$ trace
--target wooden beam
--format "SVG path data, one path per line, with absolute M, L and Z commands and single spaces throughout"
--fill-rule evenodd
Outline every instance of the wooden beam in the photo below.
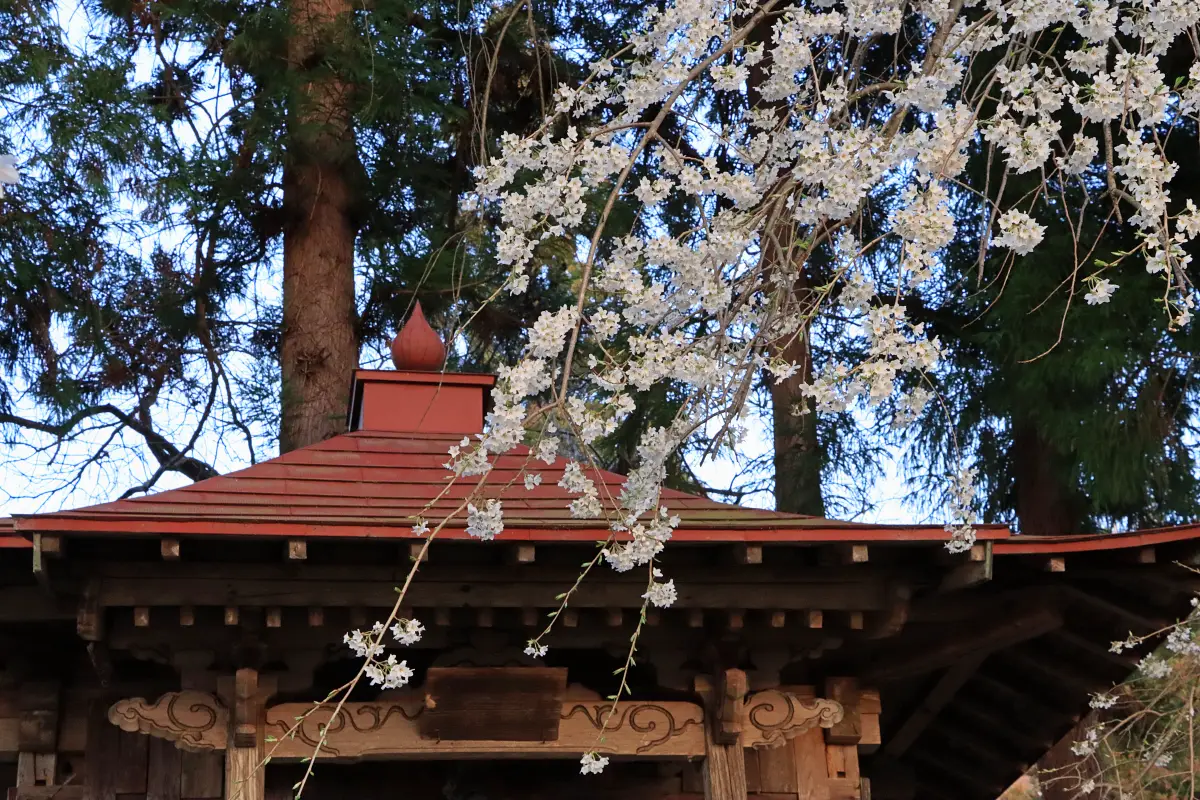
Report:
M 227 576 L 205 564 L 184 562 L 157 565 L 158 571 L 121 568 L 122 576 L 101 576 L 100 603 L 110 607 L 144 605 L 171 606 L 223 606 L 234 596 L 242 606 L 345 607 L 358 606 L 390 608 L 395 600 L 395 588 L 403 577 L 394 569 L 392 578 L 380 580 L 312 565 L 303 578 L 271 571 L 270 565 L 231 565 Z M 711 581 L 683 584 L 678 577 L 679 593 L 674 608 L 685 609 L 807 610 L 819 608 L 828 611 L 885 611 L 893 604 L 887 583 L 878 580 L 873 571 L 862 567 L 862 577 L 853 581 L 745 580 L 715 583 Z M 505 571 L 494 569 L 487 573 L 446 570 L 424 576 L 412 585 L 409 600 L 415 607 L 536 607 L 547 601 L 543 586 L 498 579 Z M 645 582 L 607 574 L 603 580 L 585 581 L 570 600 L 575 608 L 641 608 Z M 237 566 L 260 566 L 263 575 L 259 578 Z M 555 570 L 549 566 L 540 583 L 554 583 Z M 570 585 L 576 574 L 563 584 Z
M 229 746 L 225 756 L 225 797 L 231 800 L 265 800 L 265 770 L 262 765 L 264 755 L 263 700 L 257 670 L 243 668 L 238 670 L 234 678 L 232 710 L 230 715 Z
M 726 670 L 718 686 L 703 676 L 697 679 L 695 689 L 705 703 L 707 721 L 703 725 L 705 741 L 705 758 L 701 768 L 705 800 L 746 800 L 748 794 L 745 752 L 742 743 L 742 728 L 730 724 L 730 718 L 740 719 L 746 686 L 746 675 L 739 670 Z
M 848 544 L 841 547 L 841 559 L 843 563 L 850 564 L 861 564 L 868 563 L 869 559 L 869 549 L 867 544 Z
M 172 561 L 179 560 L 181 556 L 181 545 L 179 539 L 171 537 L 163 537 L 160 541 L 160 553 L 163 560 L 168 561 Z
M 34 547 L 43 557 L 50 558 L 58 558 L 63 556 L 65 549 L 65 543 L 61 536 L 52 534 L 46 534 L 34 533 L 33 538 Z
M 763 563 L 763 547 L 759 544 L 739 544 L 734 546 L 735 555 L 735 559 L 738 564 L 747 565 L 759 565 Z
M 942 675 L 913 711 L 909 714 L 895 731 L 891 733 L 882 749 L 884 755 L 890 758 L 899 759 L 917 739 L 930 723 L 953 698 L 964 684 L 973 676 L 984 659 L 983 655 L 967 658 L 952 666 Z
M 992 545 L 990 541 L 972 546 L 967 561 L 958 563 L 949 570 L 943 578 L 939 587 L 939 592 L 949 592 L 971 587 L 992 580 L 993 574 L 993 560 Z
M 858 693 L 858 681 L 850 677 L 831 677 L 825 681 L 825 693 L 828 698 L 841 704 L 844 710 L 843 718 L 825 730 L 825 742 L 834 745 L 857 745 L 862 737 L 861 719 L 857 709 Z
M 1053 632 L 1053 637 L 1086 654 L 1091 658 L 1104 661 L 1115 668 L 1127 673 L 1131 672 L 1136 667 L 1137 659 L 1126 655 L 1112 652 L 1110 642 L 1097 642 L 1075 633 L 1066 628 Z
M 90 642 L 97 642 L 103 640 L 105 631 L 105 611 L 100 602 L 100 581 L 94 578 L 88 581 L 81 596 L 76 618 L 77 632 L 81 639 Z
M 307 541 L 303 539 L 288 539 L 286 546 L 286 559 L 289 561 L 303 561 L 307 559 Z
M 998 609 L 993 613 L 986 614 L 964 627 L 955 637 L 941 634 L 918 641 L 911 641 L 876 654 L 872 659 L 872 665 L 866 668 L 862 677 L 874 683 L 905 678 L 946 668 L 965 658 L 996 651 L 1039 636 L 1062 626 L 1062 613 L 1056 608 L 1040 604 L 1030 604 L 1025 610 Z
M 1072 586 L 1058 587 L 1062 597 L 1070 602 L 1086 606 L 1093 610 L 1121 620 L 1133 626 L 1133 633 L 1144 635 L 1167 627 L 1168 620 L 1158 617 L 1149 617 L 1131 609 Z

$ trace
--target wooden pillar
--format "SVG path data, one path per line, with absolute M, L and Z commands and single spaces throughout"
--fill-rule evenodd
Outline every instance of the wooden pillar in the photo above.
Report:
M 744 697 L 748 689 L 747 676 L 742 670 L 725 670 L 719 677 L 716 685 L 702 677 L 697 679 L 696 690 L 705 704 L 705 734 L 706 756 L 702 771 L 705 800 L 747 800 L 746 764 L 742 739 L 742 710 Z
M 265 754 L 263 726 L 266 694 L 260 684 L 258 672 L 252 668 L 238 669 L 230 687 L 226 681 L 227 695 L 231 709 L 228 745 L 225 756 L 225 800 L 265 800 Z

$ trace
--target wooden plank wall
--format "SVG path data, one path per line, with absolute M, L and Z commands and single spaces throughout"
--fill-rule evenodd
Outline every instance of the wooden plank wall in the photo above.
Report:
M 90 710 L 84 783 L 87 788 L 87 800 L 219 800 L 223 797 L 224 757 L 222 752 L 187 752 L 179 750 L 173 743 L 147 735 L 122 731 L 107 720 L 108 702 L 95 702 Z

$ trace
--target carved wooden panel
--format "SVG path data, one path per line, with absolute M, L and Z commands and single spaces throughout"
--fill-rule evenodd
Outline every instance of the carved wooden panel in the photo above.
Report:
M 551 742 L 534 742 L 483 740 L 431 740 L 421 736 L 418 719 L 425 711 L 423 697 L 415 694 L 405 698 L 396 697 L 384 703 L 347 703 L 334 718 L 329 707 L 310 714 L 290 738 L 286 735 L 300 715 L 311 710 L 311 704 L 285 704 L 268 709 L 266 727 L 268 738 L 267 751 L 275 762 L 311 757 L 319 740 L 322 726 L 329 725 L 322 756 L 328 758 L 441 757 L 575 757 L 592 749 L 603 753 L 664 758 L 701 756 L 704 752 L 703 713 L 698 705 L 684 702 L 620 704 L 615 717 L 601 736 L 609 704 L 601 701 L 569 701 L 561 704 L 558 738 Z

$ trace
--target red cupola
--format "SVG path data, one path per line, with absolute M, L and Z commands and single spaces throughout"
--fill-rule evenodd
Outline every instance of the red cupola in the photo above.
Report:
M 419 302 L 390 346 L 395 371 L 379 370 L 359 370 L 355 371 L 349 419 L 349 430 L 380 431 L 411 433 L 446 433 L 470 435 L 482 431 L 488 391 L 495 383 L 495 375 L 443 372 L 447 351 L 441 338 L 428 323 Z

